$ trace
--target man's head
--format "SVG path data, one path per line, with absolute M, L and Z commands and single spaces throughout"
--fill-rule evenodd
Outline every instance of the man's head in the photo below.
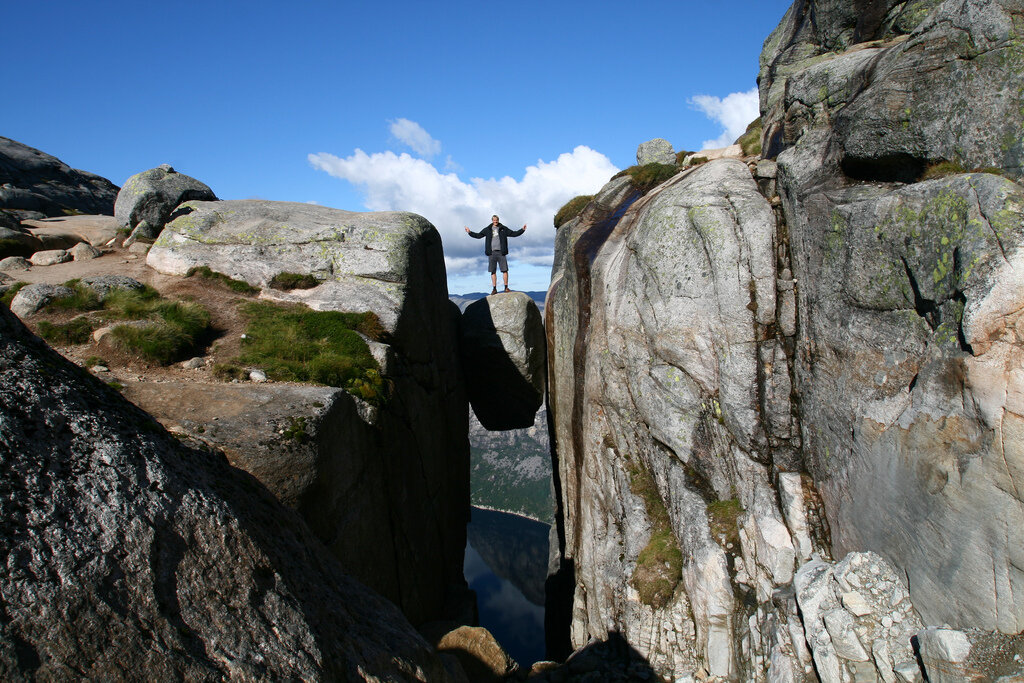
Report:
M 492 215 L 491 219 L 492 223 L 492 225 L 497 225 L 499 222 L 499 217 L 496 215 Z

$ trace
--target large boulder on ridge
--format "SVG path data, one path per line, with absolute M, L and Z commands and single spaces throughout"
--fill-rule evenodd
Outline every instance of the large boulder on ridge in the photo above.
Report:
M 489 430 L 503 430 L 531 427 L 543 401 L 546 382 L 545 343 L 543 323 L 537 306 L 529 296 L 519 291 L 488 296 L 469 305 L 462 316 L 462 357 L 470 403 L 481 424 Z
M 73 169 L 55 157 L 5 137 L 0 137 L 0 208 L 11 210 L 16 214 L 58 216 L 70 213 L 103 214 L 112 215 L 118 188 L 110 181 L 92 173 Z
M 669 165 L 674 165 L 676 162 L 676 154 L 670 142 L 662 138 L 656 138 L 640 144 L 637 149 L 636 158 L 638 165 L 645 165 L 651 163 L 657 163 Z
M 397 603 L 416 624 L 441 617 L 447 600 L 465 589 L 462 568 L 469 508 L 468 406 L 458 353 L 458 309 L 449 302 L 440 236 L 424 217 L 404 212 L 354 213 L 306 204 L 260 201 L 225 201 L 184 203 L 149 252 L 147 263 L 161 272 L 182 275 L 199 265 L 263 288 L 261 297 L 282 302 L 303 303 L 315 309 L 376 313 L 384 331 L 371 345 L 390 397 L 373 406 L 340 389 L 313 397 L 314 392 L 287 392 L 272 385 L 229 403 L 235 428 L 219 427 L 211 442 L 223 437 L 233 463 L 251 472 L 298 511 L 355 576 Z M 308 440 L 284 445 L 276 432 L 268 434 L 260 405 L 274 402 L 276 390 L 284 429 L 289 417 L 305 423 Z M 269 285 L 282 272 L 313 276 L 320 284 L 309 289 L 279 290 Z M 253 449 L 241 448 L 232 433 L 254 441 Z M 215 405 L 195 397 L 195 404 Z
M 166 163 L 156 168 L 145 171 L 130 177 L 117 195 L 114 214 L 121 225 L 146 238 L 155 238 L 168 220 L 172 213 L 181 203 L 192 200 L 216 201 L 217 197 L 207 185 L 187 175 L 179 173 Z
M 304 524 L 251 477 L 230 467 L 219 454 L 187 447 L 123 397 L 54 352 L 0 306 L 0 447 L 4 465 L 0 473 L 0 516 L 4 523 L 0 552 L 8 560 L 0 578 L 4 618 L 0 628 L 0 677 L 6 680 L 82 678 L 120 680 L 140 677 L 165 680 L 271 679 L 445 681 L 443 666 L 395 607 L 347 576 Z

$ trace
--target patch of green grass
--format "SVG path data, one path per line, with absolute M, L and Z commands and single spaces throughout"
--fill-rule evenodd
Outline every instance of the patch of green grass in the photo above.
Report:
M 641 166 L 631 166 L 612 177 L 616 178 L 626 175 L 630 177 L 634 187 L 644 194 L 676 175 L 680 171 L 677 166 L 669 164 L 651 163 Z
M 310 289 L 319 285 L 320 281 L 314 276 L 310 274 L 303 274 L 288 272 L 282 272 L 277 274 L 269 281 L 268 285 L 275 289 L 287 291 L 297 289 Z
M 81 284 L 78 279 L 72 279 L 63 284 L 73 290 L 73 294 L 63 297 L 55 298 L 44 307 L 49 310 L 82 311 L 93 311 L 102 307 L 101 299 L 95 291 Z
M 681 579 L 682 554 L 677 541 L 672 531 L 669 516 L 652 476 L 640 463 L 629 461 L 627 468 L 630 479 L 630 489 L 643 500 L 651 526 L 651 535 L 648 543 L 639 554 L 636 567 L 630 581 L 643 603 L 656 608 L 664 607 L 672 598 Z
M 12 301 L 18 291 L 29 284 L 28 282 L 18 281 L 11 285 L 9 289 L 0 296 L 0 303 L 9 308 Z
M 248 378 L 248 370 L 234 363 L 215 363 L 212 368 L 212 372 L 214 376 L 220 379 L 229 381 L 232 380 L 243 380 Z
M 23 242 L 19 240 L 11 238 L 0 239 L 0 259 L 17 256 L 28 258 L 33 252 L 32 248 Z
M 676 164 L 680 166 L 684 165 L 685 158 L 693 152 L 682 150 L 676 153 Z
M 763 128 L 761 117 L 759 117 L 749 124 L 745 132 L 737 139 L 736 143 L 740 145 L 743 153 L 746 156 L 758 155 L 761 153 Z
M 211 270 L 208 266 L 192 267 L 186 272 L 186 277 L 192 277 L 196 276 L 220 282 L 234 292 L 245 294 L 255 294 L 259 292 L 259 288 L 253 286 L 243 281 L 238 280 L 221 273 Z
M 156 302 L 160 297 L 159 293 L 153 288 L 147 285 L 141 290 L 116 289 L 109 292 L 103 301 L 104 308 L 114 317 L 118 319 L 127 319 L 131 320 L 142 319 L 150 315 Z
M 78 317 L 65 324 L 54 324 L 48 321 L 41 321 L 38 326 L 39 336 L 51 344 L 60 345 L 72 345 L 85 343 L 90 340 L 94 327 L 85 317 Z
M 117 325 L 112 328 L 111 335 L 117 345 L 128 353 L 132 353 L 154 362 L 165 365 L 180 359 L 200 346 L 202 339 L 209 333 L 211 316 L 198 302 L 168 301 L 155 299 L 149 301 L 149 309 L 144 312 L 132 308 L 131 317 L 150 320 L 148 325 Z
M 727 500 L 717 500 L 708 504 L 707 509 L 711 534 L 715 540 L 720 542 L 723 537 L 726 544 L 731 543 L 736 548 L 740 544 L 738 521 L 739 515 L 743 512 L 743 508 L 737 499 L 729 499 Z
M 264 302 L 246 302 L 240 309 L 249 321 L 242 344 L 242 352 L 231 364 L 260 367 L 273 380 L 307 382 L 343 388 L 371 403 L 378 404 L 385 399 L 386 385 L 378 366 L 360 332 L 372 338 L 381 338 L 384 330 L 373 313 L 347 313 L 332 311 L 315 311 L 303 306 L 287 306 Z
M 283 438 L 287 440 L 292 440 L 298 443 L 304 443 L 308 440 L 309 436 L 307 432 L 307 420 L 303 415 L 297 418 L 293 417 L 289 418 L 290 424 L 282 433 Z
M 570 200 L 559 209 L 553 219 L 555 229 L 559 228 L 564 224 L 577 217 L 589 203 L 593 199 L 594 195 L 580 195 Z
M 702 156 L 696 156 L 691 159 L 687 165 L 687 169 L 693 167 L 707 163 L 710 160 L 706 157 Z
M 85 359 L 83 366 L 87 368 L 91 368 L 97 366 L 105 366 L 105 361 L 101 358 L 97 356 L 90 356 Z

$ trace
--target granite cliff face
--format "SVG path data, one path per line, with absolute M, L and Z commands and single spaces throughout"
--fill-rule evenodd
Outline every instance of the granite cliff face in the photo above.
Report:
M 577 219 L 559 228 L 547 307 L 550 406 L 557 457 L 561 575 L 572 583 L 572 645 L 619 631 L 663 675 L 745 680 L 921 680 L 910 640 L 924 624 L 1015 634 L 1024 629 L 1020 481 L 1024 460 L 1018 403 L 1022 344 L 1015 330 L 1023 299 L 1024 191 L 1018 182 L 1024 129 L 1021 37 L 1024 8 L 1019 2 L 814 2 L 800 0 L 765 43 L 760 80 L 765 159 L 721 159 L 683 172 L 641 198 L 624 177 L 611 181 Z
M 361 214 L 302 204 L 259 201 L 190 202 L 180 205 L 147 256 L 148 265 L 163 273 L 183 275 L 193 266 L 205 266 L 263 289 L 262 297 L 306 304 L 317 310 L 373 311 L 386 331 L 386 343 L 371 342 L 371 349 L 390 388 L 388 400 L 374 406 L 342 390 L 287 386 L 261 388 L 244 409 L 231 411 L 213 432 L 201 437 L 228 451 L 233 463 L 258 477 L 286 504 L 300 512 L 318 536 L 338 556 L 353 575 L 397 604 L 415 624 L 443 616 L 448 601 L 465 590 L 462 564 L 469 510 L 468 406 L 458 354 L 458 309 L 448 301 L 440 237 L 428 221 L 414 214 L 397 212 Z M 285 291 L 268 288 L 267 282 L 282 272 L 313 276 L 321 283 L 313 288 Z M 301 444 L 281 437 L 290 422 L 304 427 Z

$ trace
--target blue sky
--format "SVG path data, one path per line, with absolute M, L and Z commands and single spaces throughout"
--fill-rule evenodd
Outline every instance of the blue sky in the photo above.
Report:
M 509 227 L 529 226 L 526 235 L 512 242 L 511 283 L 515 289 L 543 290 L 548 284 L 554 210 L 574 195 L 594 192 L 617 170 L 633 164 L 638 143 L 664 136 L 678 149 L 700 149 L 704 143 L 730 135 L 721 120 L 747 122 L 755 86 L 761 45 L 791 4 L 783 0 L 693 2 L 445 2 L 236 2 L 200 3 L 54 2 L 39 0 L 5 6 L 5 103 L 0 118 L 0 133 L 121 184 L 130 175 L 166 162 L 208 184 L 221 199 L 257 198 L 317 203 L 346 210 L 393 209 L 418 211 L 432 221 L 443 235 L 451 292 L 481 291 L 489 284 L 481 242 L 466 237 L 462 225 L 478 230 L 497 212 Z

